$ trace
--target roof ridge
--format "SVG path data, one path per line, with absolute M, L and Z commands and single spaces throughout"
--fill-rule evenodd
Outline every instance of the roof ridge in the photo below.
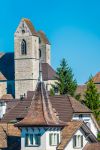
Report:
M 70 100 L 69 95 L 67 95 L 68 98 L 70 103 L 73 110 L 74 113 L 74 107 L 73 109 L 72 102 Z

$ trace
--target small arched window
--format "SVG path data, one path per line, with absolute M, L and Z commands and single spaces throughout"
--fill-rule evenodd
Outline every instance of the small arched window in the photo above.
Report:
M 39 58 L 41 58 L 41 49 L 39 49 Z
M 21 45 L 21 53 L 22 55 L 26 55 L 27 54 L 26 47 L 26 42 L 23 38 Z

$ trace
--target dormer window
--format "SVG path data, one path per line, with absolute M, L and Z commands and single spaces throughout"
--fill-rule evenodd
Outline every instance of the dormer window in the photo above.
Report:
M 26 47 L 26 42 L 23 38 L 21 45 L 21 53 L 22 55 L 26 55 L 27 54 Z

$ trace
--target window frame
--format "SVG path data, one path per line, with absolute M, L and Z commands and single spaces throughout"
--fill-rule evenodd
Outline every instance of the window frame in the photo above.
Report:
M 49 133 L 49 145 L 52 146 L 57 146 L 58 145 L 60 141 L 60 137 L 59 133 Z
M 76 148 L 74 149 L 78 148 L 78 149 L 83 147 L 83 135 L 74 135 L 73 138 L 73 148 Z
M 21 55 L 27 55 L 27 45 L 25 40 L 23 39 L 22 38 L 21 45 Z
M 40 134 L 38 134 L 26 133 L 25 136 L 25 147 L 39 147 L 40 145 L 40 139 L 41 141 L 40 136 L 41 138 Z M 27 138 L 26 139 L 26 137 L 27 137 Z

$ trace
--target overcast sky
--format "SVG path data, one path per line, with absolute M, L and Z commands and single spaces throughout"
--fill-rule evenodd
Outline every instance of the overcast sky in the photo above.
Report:
M 99 71 L 100 71 L 100 0 L 1 0 L 0 3 L 0 51 L 8 52 L 10 51 L 14 51 L 14 33 L 22 17 L 23 18 L 29 18 L 33 23 L 33 24 L 37 30 L 42 30 L 45 32 L 49 39 L 52 45 L 51 54 L 51 62 L 53 67 L 55 68 L 59 65 L 60 61 L 62 58 L 66 58 L 66 59 L 71 67 L 72 67 L 75 77 L 80 85 L 87 81 L 88 78 L 91 74 L 94 75 Z

